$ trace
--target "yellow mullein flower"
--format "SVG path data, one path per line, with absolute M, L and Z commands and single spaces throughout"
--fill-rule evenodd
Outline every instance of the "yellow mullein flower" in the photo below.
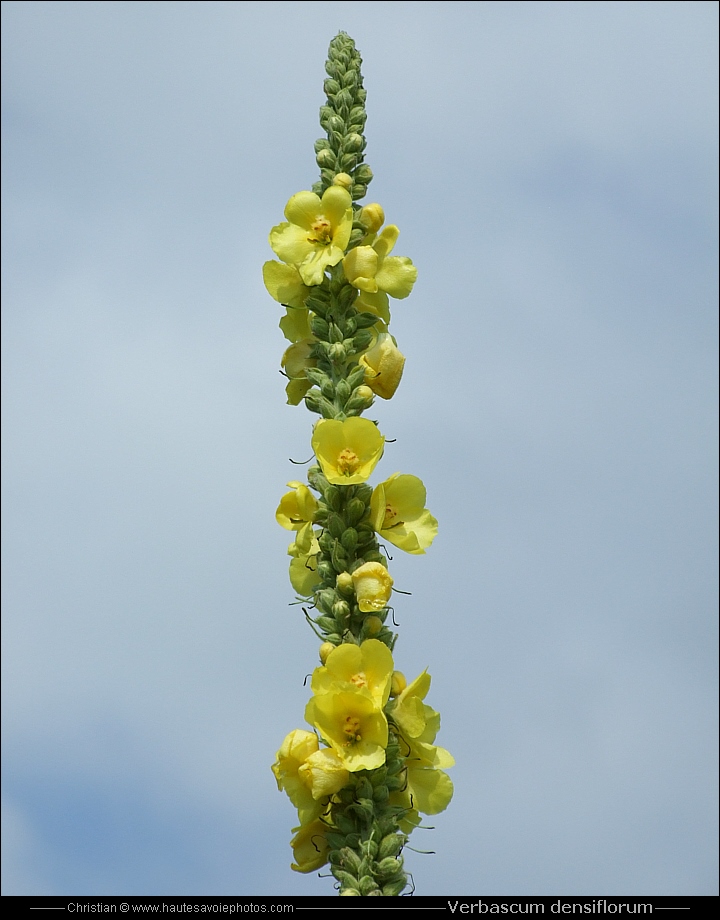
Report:
M 320 581 L 320 577 L 317 572 L 317 556 L 320 552 L 320 546 L 311 524 L 307 523 L 299 530 L 295 542 L 288 547 L 288 554 L 293 557 L 290 564 L 290 581 L 297 594 L 303 597 L 309 596 Z
M 321 200 L 315 193 L 307 191 L 299 192 L 290 199 L 285 209 L 286 222 L 275 226 L 270 233 L 270 245 L 283 262 L 296 266 L 303 284 L 311 286 L 323 283 L 325 269 L 341 261 L 349 241 L 352 228 L 353 214 L 350 194 L 341 186 L 331 186 L 326 190 Z
M 293 804 L 298 810 L 299 819 L 303 825 L 319 817 L 323 809 L 313 796 L 311 789 L 299 771 L 308 758 L 319 751 L 318 738 L 314 732 L 296 729 L 288 734 L 276 756 L 276 762 L 271 766 L 279 789 L 285 791 Z
M 327 824 L 319 818 L 307 823 L 302 823 L 300 827 L 292 829 L 295 836 L 290 841 L 295 861 L 291 865 L 291 870 L 303 873 L 309 873 L 321 868 L 328 862 L 328 845 L 326 837 Z
M 338 792 L 349 783 L 349 772 L 334 750 L 330 748 L 322 748 L 311 754 L 299 768 L 298 775 L 312 794 L 313 799 L 319 800 Z
M 324 739 L 333 748 L 347 770 L 353 772 L 363 769 L 371 770 L 384 765 L 388 736 L 388 729 L 386 717 L 369 695 L 354 689 L 336 689 L 314 696 L 308 703 L 305 712 L 306 721 L 315 727 Z
M 392 591 L 393 581 L 386 568 L 379 562 L 367 562 L 357 568 L 352 574 L 353 581 L 359 608 L 362 612 L 370 612 L 384 609 L 387 605 Z
M 296 343 L 302 340 L 311 338 L 310 319 L 310 312 L 306 309 L 302 309 L 291 307 L 286 308 L 286 315 L 281 318 L 278 324 L 286 339 L 292 343 Z
M 452 798 L 454 790 L 453 784 L 449 776 L 442 770 L 421 766 L 416 766 L 410 759 L 407 763 L 407 784 L 414 808 L 425 814 L 432 815 L 437 814 L 445 810 Z
M 404 789 L 391 791 L 389 799 L 389 805 L 403 810 L 397 817 L 399 829 L 404 833 L 409 836 L 412 832 L 420 823 L 422 819 L 419 813 L 414 806 L 414 803 L 406 786 Z
M 425 731 L 427 723 L 425 712 L 426 707 L 423 701 L 430 687 L 431 678 L 426 669 L 410 684 L 405 686 L 389 706 L 388 711 L 405 737 L 417 738 Z
M 306 377 L 306 368 L 316 366 L 317 362 L 311 355 L 316 339 L 309 337 L 292 344 L 284 353 L 281 360 L 281 365 L 287 375 L 290 379 L 286 387 L 287 401 L 288 405 L 298 405 L 312 385 L 311 381 Z
M 324 667 L 316 668 L 313 674 L 311 686 L 313 692 L 317 694 L 337 689 L 341 684 L 349 684 L 370 696 L 380 709 L 388 702 L 394 666 L 391 652 L 385 644 L 376 639 L 367 639 L 360 646 L 350 643 L 344 643 L 336 647 L 327 657 Z
M 305 301 L 311 289 L 304 284 L 297 268 L 293 265 L 284 264 L 273 260 L 269 260 L 263 264 L 263 278 L 267 291 L 277 302 L 302 311 L 305 307 Z
M 332 419 L 322 419 L 315 424 L 312 439 L 313 450 L 321 466 L 324 475 L 331 484 L 340 485 L 351 485 L 365 482 L 370 475 L 382 455 L 384 448 L 384 438 L 374 423 L 367 419 L 359 417 L 352 417 L 343 421 Z
M 276 512 L 276 521 L 284 528 L 290 530 L 299 530 L 304 526 L 312 521 L 318 506 L 318 502 L 308 487 L 299 481 L 291 481 L 286 484 L 294 491 L 284 494 Z
M 377 237 L 371 246 L 356 246 L 343 259 L 343 268 L 347 281 L 362 292 L 358 304 L 358 309 L 367 309 L 389 322 L 388 295 L 398 299 L 404 299 L 410 294 L 417 277 L 417 270 L 409 258 L 389 256 L 399 236 L 399 229 L 393 225 L 388 225 Z
M 431 545 L 438 531 L 438 522 L 425 507 L 426 495 L 425 486 L 419 478 L 408 474 L 396 473 L 375 488 L 371 500 L 371 521 L 376 532 L 382 537 L 407 552 L 413 554 L 424 554 L 425 548 Z
M 423 701 L 430 687 L 431 678 L 426 669 L 390 703 L 387 709 L 388 714 L 399 729 L 401 735 L 408 747 L 408 757 L 418 767 L 452 767 L 456 761 L 446 749 L 433 744 L 440 726 L 440 714 L 427 705 Z
M 381 332 L 372 347 L 359 357 L 359 364 L 365 368 L 365 383 L 379 396 L 384 399 L 390 399 L 396 391 L 401 379 L 405 362 L 405 358 L 399 350 L 392 336 L 386 332 Z

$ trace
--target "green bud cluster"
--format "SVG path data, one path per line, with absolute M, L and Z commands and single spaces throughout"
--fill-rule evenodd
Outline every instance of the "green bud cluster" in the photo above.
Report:
M 328 102 L 320 108 L 320 124 L 328 136 L 315 142 L 316 161 L 320 169 L 320 181 L 313 186 L 313 191 L 320 195 L 331 185 L 338 174 L 346 174 L 353 180 L 349 191 L 354 202 L 363 198 L 372 177 L 372 171 L 364 162 L 364 152 L 366 144 L 364 133 L 366 118 L 365 104 L 366 96 L 361 73 L 361 58 L 352 39 L 346 33 L 341 32 L 330 43 L 328 59 L 326 63 L 327 80 L 323 83 Z
M 351 781 L 340 793 L 331 813 L 333 828 L 326 833 L 331 871 L 338 882 L 341 895 L 380 896 L 399 896 L 407 885 L 407 876 L 403 866 L 402 850 L 408 837 L 397 828 L 405 810 L 388 804 L 390 793 L 403 787 L 403 762 L 396 737 L 391 733 L 386 753 L 386 766 L 370 771 L 360 771 L 354 774 Z
M 387 609 L 371 615 L 360 610 L 355 595 L 351 574 L 368 561 L 383 562 L 375 532 L 370 520 L 370 500 L 373 490 L 366 484 L 342 486 L 329 484 L 318 465 L 308 469 L 308 480 L 311 486 L 321 497 L 313 521 L 324 528 L 318 542 L 321 550 L 317 570 L 321 580 L 314 594 L 314 603 L 319 615 L 312 620 L 324 640 L 335 645 L 351 642 L 359 645 L 368 638 L 377 638 L 392 650 L 396 637 L 384 624 L 388 613 Z
M 377 322 L 377 317 L 370 313 L 359 312 L 354 305 L 358 292 L 345 280 L 341 266 L 336 266 L 322 284 L 315 287 L 308 299 L 308 307 L 316 314 L 311 321 L 311 331 L 315 339 L 311 354 L 316 366 L 306 368 L 306 377 L 313 385 L 304 398 L 307 409 L 325 418 L 342 420 L 359 415 L 373 404 L 374 395 L 364 383 L 365 371 L 355 358 L 365 350 L 373 339 L 369 328 Z

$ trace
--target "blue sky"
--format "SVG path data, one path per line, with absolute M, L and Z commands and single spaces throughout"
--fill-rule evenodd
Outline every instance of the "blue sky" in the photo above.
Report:
M 340 28 L 352 34 L 363 57 L 368 101 L 367 160 L 376 174 L 369 193 L 402 232 L 395 252 L 412 257 L 420 276 L 410 299 L 394 304 L 392 330 L 408 360 L 400 390 L 376 412 L 390 445 L 376 473 L 408 472 L 423 478 L 441 533 L 425 557 L 394 555 L 391 570 L 398 588 L 396 665 L 410 677 L 427 667 L 434 678 L 429 700 L 444 716 L 439 742 L 455 754 L 455 800 L 411 841 L 434 856 L 407 855 L 420 894 L 717 894 L 717 439 L 717 5 L 713 3 L 388 3 L 4 2 L 3 14 L 4 250 L 3 258 L 4 534 L 3 894 L 331 894 L 331 880 L 291 873 L 289 837 L 296 815 L 268 769 L 285 734 L 301 724 L 318 643 L 291 602 L 285 533 L 273 520 L 277 502 L 309 451 L 311 414 L 284 404 L 278 306 L 263 289 L 260 265 L 272 256 L 266 237 L 292 194 L 312 184 L 326 45 Z

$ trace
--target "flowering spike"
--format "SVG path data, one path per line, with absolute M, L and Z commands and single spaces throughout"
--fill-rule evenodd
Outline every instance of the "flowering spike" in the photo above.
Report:
M 361 416 L 377 397 L 393 399 L 401 381 L 405 360 L 389 330 L 389 298 L 404 299 L 411 293 L 418 272 L 409 257 L 390 255 L 400 232 L 377 202 L 359 207 L 373 173 L 364 161 L 365 92 L 360 71 L 361 59 L 351 38 L 342 32 L 331 42 L 320 119 L 327 136 L 314 144 L 321 181 L 289 198 L 284 221 L 272 229 L 268 240 L 278 259 L 264 263 L 263 277 L 268 293 L 286 309 L 278 324 L 289 344 L 281 358 L 288 405 L 304 404 L 321 418 L 314 423 L 311 443 L 317 462 L 307 470 L 308 485 L 292 480 L 275 513 L 279 524 L 296 535 L 288 550 L 290 583 L 299 598 L 309 601 L 302 611 L 321 644 L 304 716 L 314 731 L 296 729 L 284 739 L 272 768 L 278 784 L 297 809 L 299 825 L 292 830 L 293 870 L 308 874 L 328 864 L 343 896 L 399 896 L 409 886 L 401 852 L 421 813 L 435 814 L 447 808 L 454 787 L 444 770 L 455 763 L 448 751 L 434 744 L 441 716 L 424 702 L 431 680 L 426 671 L 409 685 L 394 663 L 394 620 L 389 602 L 394 585 L 378 537 L 414 555 L 423 554 L 437 535 L 437 522 L 425 506 L 426 488 L 416 476 L 396 473 L 373 487 L 367 483 L 382 458 L 386 441 L 377 423 Z

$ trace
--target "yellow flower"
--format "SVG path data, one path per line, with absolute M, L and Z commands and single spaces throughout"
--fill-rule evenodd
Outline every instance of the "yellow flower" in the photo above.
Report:
M 278 225 L 270 231 L 270 245 L 283 262 L 297 267 L 302 283 L 310 286 L 323 283 L 325 269 L 340 262 L 348 244 L 352 228 L 353 214 L 350 194 L 341 186 L 331 186 L 326 190 L 321 200 L 315 193 L 307 191 L 299 192 L 290 199 L 285 209 L 286 222 Z
M 298 405 L 312 385 L 311 381 L 306 377 L 306 368 L 316 366 L 317 362 L 311 355 L 312 349 L 316 341 L 313 337 L 301 340 L 289 346 L 284 353 L 281 360 L 281 365 L 286 375 L 290 378 L 286 387 L 287 401 L 288 405 Z
M 332 419 L 323 419 L 317 422 L 314 428 L 312 439 L 312 447 L 326 478 L 332 485 L 351 485 L 365 482 L 370 475 L 382 455 L 384 448 L 384 439 L 374 422 L 360 417 L 352 417 L 343 421 Z
M 310 290 L 304 283 L 297 268 L 293 265 L 284 264 L 273 260 L 269 260 L 263 264 L 263 279 L 267 290 L 276 301 L 299 311 L 305 309 L 305 302 Z
M 297 481 L 291 481 L 286 484 L 295 491 L 284 494 L 276 513 L 276 520 L 284 528 L 290 530 L 300 530 L 306 524 L 311 522 L 318 507 L 317 501 L 307 486 Z
M 356 306 L 374 313 L 389 323 L 390 317 L 388 295 L 398 299 L 404 299 L 410 294 L 417 277 L 417 270 L 409 258 L 389 256 L 398 238 L 399 230 L 395 225 L 389 225 L 380 233 L 371 246 L 359 246 L 352 249 L 343 260 L 343 268 L 347 280 L 362 292 Z
M 425 548 L 431 545 L 438 531 L 438 522 L 424 506 L 426 499 L 426 490 L 420 478 L 407 474 L 396 473 L 375 488 L 371 500 L 371 521 L 376 532 L 382 537 L 407 552 L 413 554 L 424 554 Z
M 365 382 L 371 389 L 375 393 L 383 399 L 390 399 L 396 391 L 401 379 L 405 362 L 405 358 L 397 347 L 391 335 L 386 332 L 381 332 L 378 336 L 373 346 L 359 358 L 359 364 L 365 368 Z
M 303 309 L 288 307 L 286 310 L 286 315 L 281 318 L 278 324 L 286 339 L 292 343 L 296 343 L 302 340 L 311 338 L 310 321 L 310 314 L 307 309 Z
M 421 766 L 416 766 L 410 759 L 407 763 L 407 784 L 414 808 L 425 814 L 432 815 L 437 814 L 445 810 L 452 798 L 454 789 L 450 777 L 442 770 Z
M 294 836 L 291 841 L 295 863 L 291 864 L 291 870 L 303 873 L 309 873 L 321 868 L 328 862 L 328 845 L 326 837 L 327 826 L 319 817 L 311 822 L 302 823 L 300 827 L 293 829 Z
M 430 687 L 431 679 L 426 668 L 410 685 L 406 685 L 390 705 L 388 711 L 404 736 L 411 738 L 418 738 L 425 732 L 427 725 L 427 719 L 432 710 L 422 702 Z M 427 717 L 425 710 L 430 710 Z
M 276 762 L 271 766 L 280 790 L 284 790 L 298 811 L 299 819 L 302 824 L 308 823 L 320 815 L 323 809 L 313 796 L 310 788 L 300 773 L 301 768 L 308 758 L 320 750 L 318 740 L 314 732 L 296 729 L 288 734 L 276 756 Z
M 344 643 L 336 647 L 327 657 L 324 667 L 316 668 L 313 674 L 311 686 L 313 693 L 319 694 L 337 689 L 343 685 L 367 693 L 380 709 L 388 701 L 394 665 L 391 652 L 385 644 L 376 639 L 367 639 L 359 646 L 349 643 Z
M 310 724 L 315 726 L 323 738 L 334 750 L 347 770 L 353 772 L 363 769 L 371 770 L 384 765 L 388 734 L 387 720 L 370 696 L 354 689 L 335 689 L 312 697 L 305 710 L 305 718 Z
M 390 703 L 387 709 L 389 715 L 398 728 L 403 739 L 408 747 L 408 758 L 417 768 L 452 767 L 456 761 L 446 749 L 433 744 L 440 726 L 440 714 L 422 702 L 430 688 L 431 678 L 426 669 Z
M 317 572 L 317 556 L 321 550 L 311 524 L 307 523 L 298 532 L 295 542 L 288 547 L 288 554 L 293 557 L 290 564 L 290 581 L 297 594 L 303 597 L 308 597 L 321 579 Z
M 360 566 L 353 572 L 352 576 L 359 607 L 362 612 L 378 611 L 385 608 L 390 597 L 393 584 L 393 580 L 384 566 L 378 562 L 367 562 Z
M 313 799 L 319 800 L 338 792 L 349 783 L 349 772 L 345 767 L 342 761 L 331 748 L 322 748 L 311 754 L 299 768 L 298 775 L 310 790 Z

